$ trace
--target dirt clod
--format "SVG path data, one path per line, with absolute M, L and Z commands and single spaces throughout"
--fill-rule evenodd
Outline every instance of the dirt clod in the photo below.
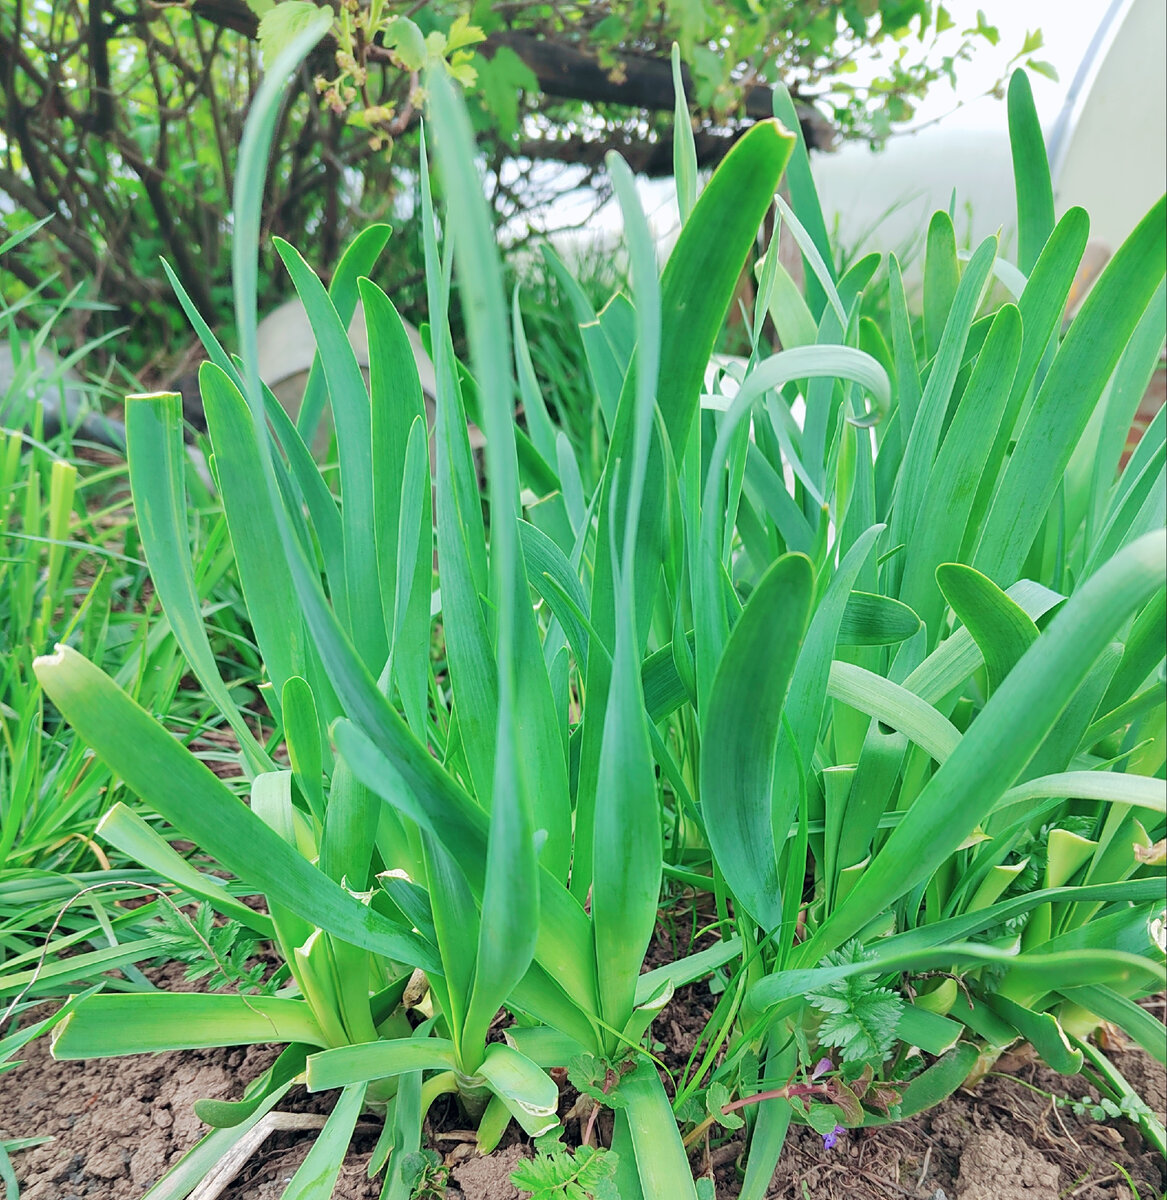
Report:
M 449 1191 L 450 1200 L 457 1196 L 464 1200 L 519 1200 L 520 1192 L 510 1183 L 510 1174 L 523 1159 L 530 1156 L 530 1151 L 522 1145 L 513 1145 L 486 1157 L 474 1157 L 454 1168 L 450 1176 L 461 1192 Z
M 963 1149 L 955 1194 L 956 1200 L 1058 1200 L 1059 1168 L 1011 1134 L 1000 1130 L 974 1132 Z

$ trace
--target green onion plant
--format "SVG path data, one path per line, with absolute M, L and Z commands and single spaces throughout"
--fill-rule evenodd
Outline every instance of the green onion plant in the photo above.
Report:
M 1117 254 L 1063 338 L 1060 320 L 1087 231 L 1080 211 L 1054 222 L 1048 174 L 1024 75 L 1010 89 L 1010 119 L 1018 165 L 1020 261 L 1006 263 L 992 238 L 961 261 L 947 213 L 929 226 L 924 292 L 925 357 L 915 353 L 900 271 L 890 262 L 889 328 L 858 316 L 878 255 L 837 276 L 789 99 L 746 133 L 700 192 L 691 142 L 676 139 L 682 232 L 662 271 L 626 164 L 608 160 L 631 263 L 629 290 L 582 322 L 582 345 L 605 434 L 595 471 L 553 421 L 505 290 L 463 105 L 444 75 L 429 76 L 427 137 L 445 205 L 439 228 L 424 155 L 421 204 L 437 406 L 431 431 L 405 331 L 390 298 L 367 277 L 390 232 L 376 225 L 353 241 L 327 289 L 294 247 L 276 247 L 312 323 L 319 352 L 308 384 L 332 405 L 340 469 L 333 488 L 256 372 L 255 303 L 260 204 L 271 135 L 287 80 L 324 31 L 313 23 L 273 63 L 249 116 L 237 172 L 234 257 L 239 357 L 230 357 L 170 276 L 210 359 L 200 376 L 217 483 L 279 738 L 258 737 L 225 684 L 207 636 L 187 537 L 180 398 L 166 393 L 127 400 L 130 473 L 143 548 L 166 619 L 191 669 L 237 736 L 249 803 L 211 773 L 96 664 L 68 645 L 36 663 L 44 691 L 135 798 L 105 815 L 101 836 L 153 872 L 270 939 L 286 968 L 274 992 L 91 994 L 54 1028 L 53 1053 L 63 1059 L 276 1040 L 287 1048 L 238 1103 L 200 1102 L 212 1131 L 148 1196 L 182 1198 L 298 1080 L 342 1094 L 286 1197 L 329 1196 L 358 1115 L 371 1107 L 386 1123 L 372 1162 L 392 1200 L 409 1196 L 425 1112 L 439 1094 L 455 1095 L 489 1152 L 512 1118 L 533 1138 L 561 1130 L 553 1067 L 568 1067 L 614 1109 L 613 1184 L 624 1198 L 697 1197 L 685 1143 L 748 1116 L 744 1195 L 762 1196 L 792 1119 L 824 1128 L 877 1124 L 934 1104 L 1020 1036 L 1064 1071 L 1082 1062 L 1070 1038 L 1102 1017 L 1151 1042 L 1137 997 L 1163 985 L 1162 874 L 1149 847 L 1163 835 L 1164 414 L 1159 414 L 1121 477 L 1116 468 L 1136 394 L 1163 344 L 1164 208 L 1161 202 Z M 738 282 L 784 173 L 792 203 L 778 205 L 808 264 L 805 293 L 766 255 L 747 359 L 710 375 L 709 363 Z M 717 972 L 723 991 L 689 1069 L 667 1085 L 651 1052 L 650 1024 L 679 987 Z M 665 878 L 706 892 L 717 938 L 645 972 Z M 142 814 L 154 812 L 237 879 L 232 889 L 183 860 Z M 360 299 L 369 331 L 367 387 L 344 332 Z M 469 342 L 467 362 L 454 355 L 448 316 L 456 287 Z M 484 498 L 466 430 L 471 416 L 486 435 Z M 993 279 L 1014 290 L 1014 302 L 985 308 Z M 263 893 L 266 913 L 248 915 L 236 892 Z

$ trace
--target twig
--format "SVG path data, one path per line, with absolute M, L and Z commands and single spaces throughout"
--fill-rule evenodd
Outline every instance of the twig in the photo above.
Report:
M 1123 1177 L 1118 1173 L 1112 1173 L 1103 1177 L 1096 1179 L 1087 1179 L 1078 1187 L 1068 1194 L 1067 1200 L 1071 1200 L 1089 1188 L 1120 1180 Z
M 321 1129 L 328 1118 L 323 1114 L 270 1112 L 252 1127 L 218 1162 L 190 1195 L 190 1200 L 217 1200 L 271 1133 L 279 1131 Z
M 1050 1101 L 1050 1108 L 1053 1112 L 1063 1133 L 1081 1156 L 1085 1157 L 1082 1148 L 1070 1132 L 1063 1120 L 1060 1113 L 1060 1106 L 1057 1101 L 1056 1097 L 1051 1096 Z
M 915 1190 L 918 1194 L 923 1188 L 929 1170 L 932 1147 L 930 1144 L 926 1149 L 925 1154 L 920 1173 L 915 1186 Z
M 916 1197 L 917 1193 L 915 1189 L 910 1190 L 895 1182 L 873 1174 L 864 1170 L 860 1170 L 849 1164 L 827 1164 L 827 1169 L 833 1172 L 840 1173 L 845 1172 L 852 1175 L 859 1175 L 871 1182 L 910 1198 Z M 196 1200 L 193 1196 L 190 1200 Z

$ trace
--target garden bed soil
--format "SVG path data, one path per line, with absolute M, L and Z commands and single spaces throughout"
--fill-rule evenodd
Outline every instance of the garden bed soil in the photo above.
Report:
M 902 1196 L 936 1200 L 1133 1200 L 1164 1196 L 1165 1165 L 1129 1122 L 1098 1123 L 1055 1104 L 1049 1094 L 1077 1098 L 1090 1091 L 1082 1079 L 1063 1077 L 1044 1069 L 1024 1047 L 1008 1054 L 974 1092 L 961 1091 L 939 1108 L 896 1126 L 843 1135 L 830 1151 L 811 1130 L 793 1128 L 767 1200 L 893 1200 Z M 0 1136 L 7 1138 L 51 1137 L 51 1141 L 13 1155 L 23 1200 L 134 1200 L 206 1132 L 191 1108 L 200 1097 L 239 1098 L 246 1083 L 272 1063 L 276 1047 L 197 1051 L 84 1062 L 53 1062 L 43 1038 L 25 1049 L 23 1065 L 0 1080 Z M 426 1126 L 429 1143 L 450 1167 L 448 1200 L 519 1200 L 508 1174 L 529 1149 L 512 1125 L 502 1149 L 486 1159 L 478 1157 L 451 1101 L 437 1103 Z M 277 1200 L 316 1135 L 312 1129 L 272 1132 L 221 1196 L 225 1200 Z M 698 985 L 683 989 L 655 1027 L 669 1059 L 682 1060 L 705 1021 L 706 989 Z M 377 1131 L 373 1123 L 359 1126 L 334 1194 L 335 1200 L 376 1200 L 380 1189 L 365 1174 Z M 1111 1049 L 1115 1063 L 1161 1117 L 1167 1105 L 1167 1074 L 1139 1049 Z M 714 1175 L 719 1199 L 738 1195 L 741 1141 L 694 1148 L 694 1171 Z M 289 1093 L 279 1110 L 304 1114 L 327 1112 L 336 1094 L 310 1095 L 301 1088 Z M 564 1112 L 575 1097 L 565 1085 Z M 579 1137 L 579 1125 L 572 1122 L 567 1134 Z

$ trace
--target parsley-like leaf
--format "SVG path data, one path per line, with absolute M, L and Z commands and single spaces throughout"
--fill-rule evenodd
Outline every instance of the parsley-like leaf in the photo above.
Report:
M 614 1180 L 618 1157 L 614 1152 L 582 1145 L 574 1153 L 566 1148 L 552 1149 L 520 1164 L 510 1175 L 514 1187 L 529 1193 L 532 1200 L 620 1200 Z
M 903 998 L 888 988 L 875 986 L 876 975 L 872 973 L 853 976 L 827 984 L 808 993 L 807 998 L 810 1004 L 825 1016 L 816 1034 L 820 1045 L 838 1048 L 842 1062 L 884 1061 L 893 1046 L 897 1027 L 904 1005 Z M 858 940 L 853 940 L 823 959 L 823 966 L 839 966 L 862 962 L 871 957 Z
M 206 987 L 210 992 L 232 985 L 242 992 L 270 994 L 276 985 L 264 981 L 267 965 L 262 961 L 252 962 L 258 951 L 259 942 L 253 932 L 244 928 L 239 922 L 228 920 L 217 926 L 214 922 L 214 911 L 208 903 L 202 901 L 189 916 L 163 903 L 159 911 L 160 928 L 155 935 L 163 940 L 166 953 L 171 959 L 188 965 L 183 977 L 188 981 L 207 980 Z

